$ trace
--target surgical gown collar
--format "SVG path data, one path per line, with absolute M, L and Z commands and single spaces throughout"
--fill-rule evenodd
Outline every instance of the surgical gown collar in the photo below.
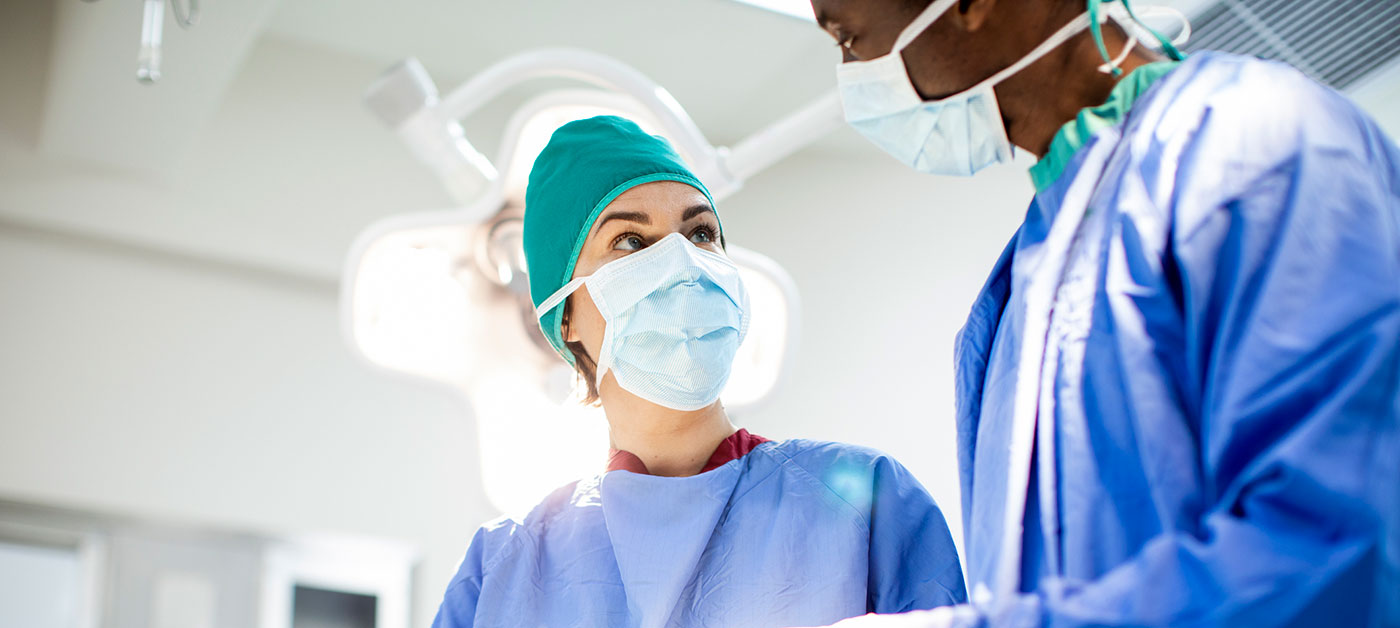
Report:
M 1076 118 L 1067 123 L 1057 132 L 1044 156 L 1029 171 L 1037 193 L 1044 192 L 1060 177 L 1076 152 L 1086 145 L 1093 136 L 1104 129 L 1114 127 L 1123 121 L 1138 99 L 1161 78 L 1179 65 L 1180 61 L 1162 61 L 1141 66 L 1122 78 L 1112 89 L 1108 98 L 1103 104 L 1081 110 Z

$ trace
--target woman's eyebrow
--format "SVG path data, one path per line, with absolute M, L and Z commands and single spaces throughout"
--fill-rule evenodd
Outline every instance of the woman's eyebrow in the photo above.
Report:
M 617 211 L 605 215 L 598 221 L 594 227 L 595 231 L 599 229 L 606 223 L 614 219 L 621 220 L 647 225 L 651 225 L 651 219 L 647 214 L 640 212 Z
M 707 204 L 697 204 L 685 210 L 682 216 L 682 222 L 687 221 L 706 212 L 714 214 L 713 208 Z

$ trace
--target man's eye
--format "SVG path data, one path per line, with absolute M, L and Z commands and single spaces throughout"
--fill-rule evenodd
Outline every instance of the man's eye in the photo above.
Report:
M 836 45 L 840 48 L 850 52 L 855 37 L 852 35 L 838 31 L 836 35 Z
M 853 47 L 856 37 L 849 35 L 841 35 L 837 40 L 837 47 L 841 54 L 842 63 L 859 60 L 859 58 L 854 52 Z
M 634 251 L 645 248 L 646 244 L 640 236 L 635 234 L 623 234 L 614 240 L 613 250 Z

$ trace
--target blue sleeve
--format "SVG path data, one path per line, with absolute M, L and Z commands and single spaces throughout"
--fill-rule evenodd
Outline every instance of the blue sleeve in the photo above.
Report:
M 1093 582 L 1056 582 L 1018 600 L 1014 617 L 998 617 L 992 624 L 1275 626 L 1364 626 L 1396 622 L 1397 558 L 1400 392 L 1400 152 L 1340 95 L 1295 81 L 1288 89 L 1264 90 L 1239 105 L 1208 107 L 1196 136 L 1181 152 L 1164 273 L 1178 286 L 1187 366 L 1180 396 L 1195 415 L 1205 499 L 1195 520 L 1182 527 L 1193 531 L 1160 533 L 1133 558 Z
M 484 527 L 477 531 L 455 575 L 450 582 L 432 626 L 434 628 L 470 628 L 474 623 L 483 580 L 488 528 Z
M 903 467 L 888 457 L 881 456 L 874 460 L 872 498 L 869 512 L 870 544 L 868 571 L 868 612 L 894 613 L 966 602 L 966 592 L 959 559 L 943 515 L 934 501 L 921 484 Z

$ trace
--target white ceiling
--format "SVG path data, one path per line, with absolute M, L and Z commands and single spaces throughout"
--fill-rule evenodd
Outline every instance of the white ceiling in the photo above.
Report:
M 572 46 L 603 52 L 635 67 L 672 92 L 715 145 L 731 144 L 832 89 L 836 50 L 812 23 L 728 0 L 528 0 L 489 3 L 473 0 L 204 0 L 202 20 L 193 30 L 184 31 L 166 14 L 163 78 L 154 86 L 134 80 L 141 25 L 141 4 L 131 0 L 0 2 L 0 222 L 59 231 L 250 267 L 283 269 L 297 276 L 333 277 L 350 237 L 378 216 L 447 204 L 439 185 L 362 105 L 363 91 L 380 71 L 411 55 L 421 59 L 445 93 L 507 55 L 542 46 Z M 549 84 L 512 92 L 467 122 L 469 136 L 487 155 L 494 155 L 500 129 L 517 104 Z M 887 159 L 853 132 L 842 128 L 816 148 Z
M 381 0 L 284 0 L 268 24 L 267 34 L 376 60 L 386 67 L 410 55 L 420 58 L 445 92 L 492 63 L 513 54 L 540 47 L 580 47 L 607 54 L 635 67 L 672 92 L 714 142 L 731 143 L 834 87 L 833 67 L 839 58 L 829 39 L 812 23 L 727 0 L 522 0 L 503 2 L 451 0 L 420 0 L 388 2 Z
M 380 71 L 411 55 L 421 59 L 445 92 L 499 59 L 540 46 L 572 46 L 599 51 L 632 65 L 674 93 L 714 144 L 731 144 L 832 89 L 836 50 L 813 23 L 727 0 L 274 0 L 206 0 L 203 20 L 193 31 L 181 31 L 167 16 L 164 78 L 155 86 L 139 85 L 134 78 L 141 6 L 132 0 L 55 0 L 51 2 L 0 0 L 0 219 L 251 265 L 292 269 L 297 275 L 332 277 L 353 234 L 380 215 L 444 205 L 447 199 L 434 179 L 360 104 L 364 89 Z M 813 156 L 897 164 L 844 126 L 812 147 Z M 1393 130 L 1400 127 L 1393 105 L 1400 63 L 1354 95 Z M 513 104 L 501 101 L 466 123 L 469 137 L 489 156 Z M 1170 3 L 1192 14 L 1211 0 L 1176 0 Z M 517 103 L 530 94 L 511 93 Z
M 165 33 L 165 76 L 157 86 L 140 85 L 134 80 L 136 44 L 140 33 L 140 5 L 124 0 L 60 0 L 53 2 L 45 101 L 37 148 L 47 155 L 141 171 L 163 171 L 182 160 L 223 101 L 251 50 L 265 41 L 280 41 L 340 54 L 385 68 L 411 55 L 422 60 L 445 93 L 495 61 L 536 47 L 577 47 L 598 51 L 630 64 L 672 92 L 714 144 L 731 144 L 832 89 L 837 52 L 812 22 L 728 0 L 521 0 L 506 2 L 463 0 L 204 0 L 203 20 L 191 31 L 180 30 L 167 14 Z M 845 129 L 817 146 L 822 149 L 874 154 L 873 148 Z M 1173 4 L 1192 14 L 1211 0 L 1171 0 Z M 467 128 L 493 131 L 505 120 L 488 116 Z M 317 77 L 307 75 L 303 89 L 315 90 Z M 495 138 L 471 138 L 486 150 Z M 503 102 L 498 117 L 512 108 Z
M 836 51 L 813 23 L 728 0 L 520 0 L 512 2 L 469 0 L 205 0 L 201 22 L 189 32 L 178 28 L 168 13 L 165 20 L 164 77 L 155 87 L 134 81 L 142 12 L 138 3 L 120 0 L 59 0 L 50 6 L 47 72 L 37 149 L 48 156 L 136 171 L 161 173 L 184 159 L 226 97 L 252 49 L 271 40 L 340 54 L 384 69 L 411 55 L 421 59 L 445 93 L 497 60 L 537 47 L 580 47 L 607 54 L 635 67 L 672 92 L 715 144 L 731 144 L 832 89 Z M 488 131 L 500 126 L 511 107 L 503 102 L 501 110 L 479 122 Z M 859 151 L 868 148 L 847 132 L 835 140 Z M 2 12 L 33 12 L 43 7 L 10 5 Z M 303 90 L 317 90 L 317 76 L 306 76 Z M 521 99 L 549 84 L 518 90 Z M 485 149 L 496 138 L 471 138 Z
M 48 155 L 141 170 L 162 170 L 186 153 L 225 96 L 226 91 L 278 0 L 245 0 L 208 5 L 204 21 L 194 30 L 182 31 L 166 16 L 164 70 L 168 79 L 156 86 L 139 84 L 135 79 L 137 45 L 141 34 L 142 8 L 138 3 L 120 0 L 79 1 L 61 0 L 53 3 L 52 40 L 39 148 Z
M 25 110 L 20 134 L 35 137 L 34 145 L 44 155 L 135 171 L 159 172 L 179 163 L 205 130 L 252 50 L 271 41 L 288 42 L 361 60 L 384 69 L 410 55 L 422 59 L 445 91 L 488 65 L 514 53 L 541 46 L 576 46 L 609 54 L 637 68 L 670 90 L 715 143 L 730 144 L 831 89 L 836 50 L 811 22 L 729 0 L 521 0 L 506 2 L 463 0 L 203 0 L 203 20 L 191 31 L 180 30 L 167 15 L 165 31 L 165 77 L 158 86 L 139 85 L 133 78 L 141 20 L 140 4 L 129 0 L 55 0 L 51 2 L 0 2 L 0 31 L 10 67 L 21 73 L 41 69 L 42 96 L 18 93 L 11 75 L 4 107 L 19 106 L 10 99 L 38 98 L 43 111 Z M 849 131 L 840 131 L 823 146 L 873 154 L 873 150 Z M 1167 0 L 1191 14 L 1213 0 Z M 308 75 L 300 89 L 315 90 L 317 77 Z

